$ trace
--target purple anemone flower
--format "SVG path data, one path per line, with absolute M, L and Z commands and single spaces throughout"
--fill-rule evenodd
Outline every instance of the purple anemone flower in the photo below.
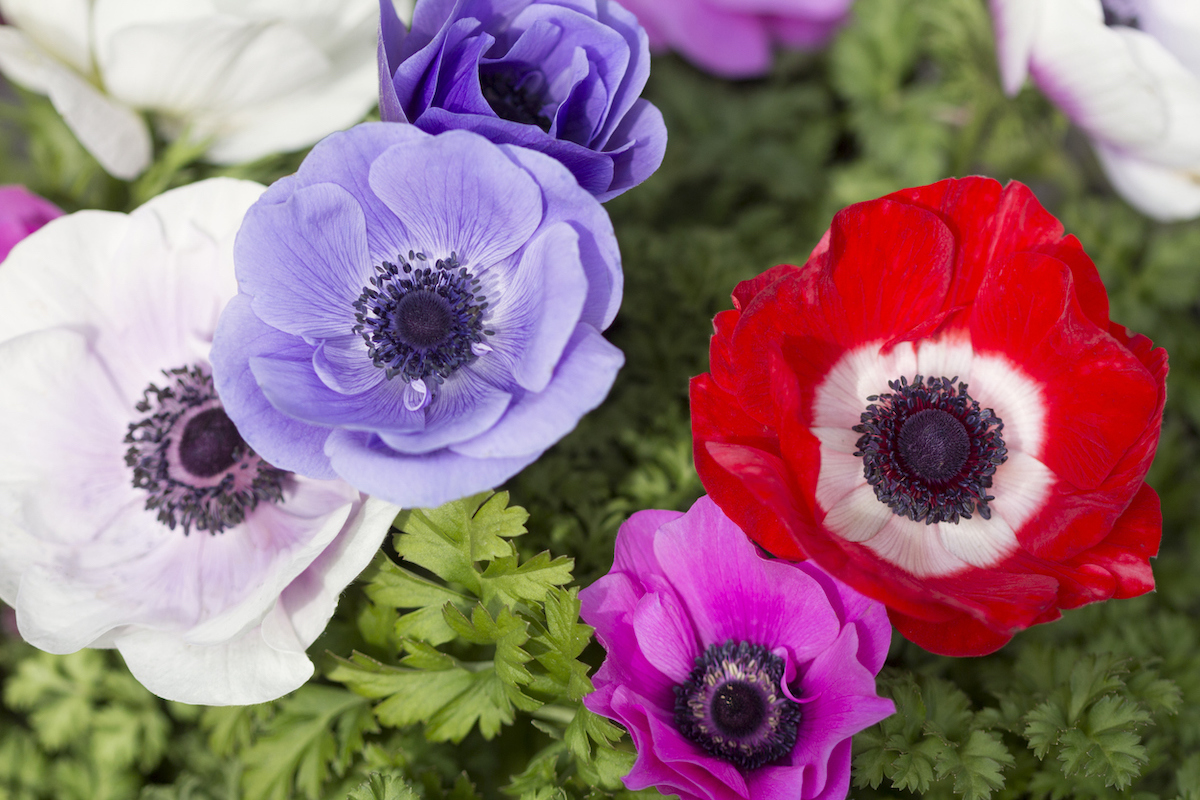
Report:
M 3 260 L 17 243 L 53 219 L 62 216 L 63 212 L 54 204 L 18 185 L 0 186 L 0 260 Z
M 208 355 L 221 306 L 236 292 L 232 261 L 233 239 L 243 214 L 264 190 L 260 184 L 216 177 L 159 195 L 129 215 L 87 210 L 55 220 L 17 244 L 0 270 L 0 546 L 0 599 L 14 606 L 21 636 L 40 649 L 63 654 L 85 647 L 116 647 L 136 679 L 163 698 L 199 705 L 248 704 L 268 701 L 300 687 L 314 671 L 305 651 L 325 628 L 346 585 L 371 561 L 399 508 L 364 496 L 343 481 L 319 481 L 283 472 L 244 444 L 214 391 Z
M 603 202 L 644 181 L 660 166 L 668 137 L 660 111 L 640 96 L 650 72 L 648 41 L 635 16 L 612 0 L 418 0 L 410 32 L 401 25 L 389 0 L 382 0 L 379 57 L 381 88 L 380 110 L 383 121 L 410 122 L 432 134 L 459 128 L 476 132 L 497 143 L 516 144 L 546 153 L 566 165 L 580 184 Z
M 313 477 L 340 477 L 362 490 L 406 507 L 433 506 L 495 486 L 529 464 L 605 398 L 624 356 L 600 336 L 619 308 L 622 280 L 617 242 L 604 208 L 556 161 L 535 151 L 491 142 L 465 130 L 431 136 L 412 126 L 370 122 L 328 137 L 309 154 L 296 174 L 275 183 L 247 213 L 234 249 L 240 293 L 223 312 L 212 351 L 217 390 L 246 441 L 274 465 Z
M 686 513 L 654 510 L 635 513 L 619 531 L 612 570 L 581 593 L 583 619 L 593 626 L 608 655 L 594 679 L 596 691 L 583 699 L 588 709 L 624 724 L 634 740 L 638 759 L 624 783 L 631 791 L 655 786 L 663 793 L 704 800 L 843 800 L 850 784 L 851 735 L 894 713 L 894 703 L 876 695 L 875 678 L 886 657 L 891 632 L 884 607 L 835 580 L 812 563 L 763 559 L 744 533 L 705 496 Z

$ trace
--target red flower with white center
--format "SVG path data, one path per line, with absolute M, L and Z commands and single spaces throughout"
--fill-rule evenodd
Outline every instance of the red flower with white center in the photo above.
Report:
M 1148 559 L 1157 552 L 1162 523 L 1157 495 L 1144 481 L 1158 441 L 1165 395 L 1166 352 L 1109 320 L 1107 295 L 1092 261 L 1024 185 L 970 177 L 907 190 L 842 210 L 804 266 L 780 265 L 736 287 L 733 308 L 715 318 L 710 373 L 692 379 L 691 398 L 696 465 L 707 492 L 758 544 L 783 559 L 809 558 L 856 589 L 886 604 L 894 627 L 933 653 L 980 656 L 1000 648 L 1019 629 L 1058 618 L 1062 608 L 1143 594 L 1154 587 Z

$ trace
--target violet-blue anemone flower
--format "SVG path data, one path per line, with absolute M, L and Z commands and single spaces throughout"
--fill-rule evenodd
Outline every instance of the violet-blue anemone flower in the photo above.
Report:
M 116 647 L 139 682 L 163 698 L 212 705 L 262 703 L 300 687 L 314 671 L 305 651 L 324 629 L 345 586 L 369 563 L 399 509 L 366 497 L 344 482 L 314 480 L 282 471 L 245 445 L 215 394 L 207 355 L 221 307 L 236 291 L 232 260 L 233 238 L 244 213 L 264 189 L 257 183 L 215 178 L 163 193 L 129 215 L 87 210 L 54 220 L 16 245 L 0 270 L 0 501 L 0 598 L 15 607 L 20 634 L 33 645 L 58 654 L 89 647 Z
M 704 496 L 686 513 L 654 510 L 635 513 L 619 530 L 612 570 L 581 593 L 583 619 L 593 626 L 608 656 L 594 678 L 596 691 L 583 699 L 588 709 L 624 724 L 634 740 L 638 757 L 624 784 L 634 790 L 652 787 L 687 800 L 843 800 L 850 784 L 851 735 L 895 712 L 893 702 L 876 695 L 875 678 L 885 660 L 891 632 L 884 607 L 845 586 L 812 563 L 764 559 L 742 531 Z
M 410 122 L 433 134 L 457 128 L 474 131 L 497 143 L 516 144 L 546 153 L 566 165 L 582 186 L 603 202 L 649 178 L 663 160 L 667 135 L 660 111 L 640 96 L 650 72 L 648 38 L 633 15 L 613 0 L 418 0 L 410 31 L 406 31 L 388 0 L 382 0 L 379 57 L 381 90 L 380 109 L 384 121 Z
M 313 150 L 295 174 L 278 182 L 248 211 L 234 249 L 240 292 L 221 315 L 212 355 L 218 392 L 246 441 L 274 465 L 314 477 L 341 477 L 359 489 L 406 507 L 433 506 L 495 486 L 529 464 L 604 399 L 624 358 L 600 333 L 613 320 L 621 298 L 622 276 L 616 239 L 604 208 L 556 161 L 535 151 L 491 142 L 465 130 L 431 136 L 410 125 L 368 123 L 328 137 Z

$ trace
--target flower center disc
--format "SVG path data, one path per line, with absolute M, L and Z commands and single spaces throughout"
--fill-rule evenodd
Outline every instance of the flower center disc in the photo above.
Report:
M 723 685 L 714 695 L 712 703 L 712 715 L 718 729 L 728 736 L 741 737 L 752 733 L 758 729 L 765 718 L 767 709 L 761 692 L 746 683 L 732 682 Z
M 695 662 L 695 667 L 683 684 L 676 686 L 675 724 L 683 736 L 710 754 L 746 770 L 777 760 L 791 752 L 796 743 L 801 715 L 800 705 L 783 693 L 782 684 L 785 667 L 783 659 L 760 645 L 730 640 L 721 645 L 711 645 Z
M 901 427 L 898 439 L 899 458 L 911 471 L 927 481 L 934 483 L 944 482 L 957 475 L 966 463 L 971 451 L 971 439 L 962 423 L 951 414 L 939 409 L 926 409 L 908 418 Z
M 480 70 L 480 83 L 483 97 L 499 118 L 523 124 L 533 124 L 548 132 L 553 122 L 543 112 L 547 82 L 544 74 L 539 70 L 527 70 L 522 72 L 508 65 Z
M 428 290 L 418 290 L 409 293 L 402 297 L 393 313 L 395 335 L 413 347 L 424 348 L 433 347 L 445 341 L 451 331 L 453 316 L 446 299 Z
M 206 410 L 192 417 L 187 423 L 180 438 L 179 455 L 182 466 L 191 474 L 200 478 L 210 478 L 232 467 L 237 460 L 244 442 L 234 425 L 222 408 L 217 407 Z

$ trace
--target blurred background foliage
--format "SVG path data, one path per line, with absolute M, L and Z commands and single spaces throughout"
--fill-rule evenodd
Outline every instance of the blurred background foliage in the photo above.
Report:
M 856 737 L 853 798 L 1200 798 L 1200 424 L 1200 223 L 1165 225 L 1144 219 L 1111 192 L 1083 137 L 1032 87 L 1009 99 L 999 87 L 990 21 L 983 0 L 857 0 L 854 19 L 825 52 L 784 54 L 767 79 L 733 83 L 714 80 L 672 56 L 656 58 L 647 94 L 663 111 L 671 135 L 666 160 L 654 178 L 608 204 L 622 247 L 626 280 L 624 306 L 609 335 L 628 360 L 609 399 L 572 434 L 505 487 L 529 519 L 517 524 L 502 500 L 485 506 L 506 521 L 493 552 L 462 573 L 452 554 L 410 565 L 399 552 L 423 535 L 442 548 L 476 534 L 475 522 L 425 521 L 385 547 L 387 557 L 347 591 L 333 625 L 311 651 L 324 678 L 277 702 L 249 708 L 203 709 L 158 701 L 133 681 L 114 654 L 90 651 L 62 657 L 38 653 L 11 636 L 0 642 L 0 798 L 219 800 L 301 797 L 370 800 L 605 797 L 627 795 L 615 780 L 631 759 L 629 741 L 578 710 L 582 673 L 603 655 L 572 617 L 569 586 L 585 586 L 610 567 L 616 529 L 638 508 L 686 508 L 702 491 L 691 464 L 687 392 L 688 378 L 705 370 L 712 315 L 728 306 L 733 285 L 779 262 L 802 263 L 839 208 L 902 188 L 973 173 L 1026 182 L 1096 261 L 1110 292 L 1113 318 L 1168 348 L 1171 360 L 1166 422 L 1151 481 L 1163 500 L 1164 532 L 1154 595 L 1067 612 L 1061 621 L 1025 632 L 993 657 L 957 660 L 932 656 L 896 637 L 880 686 L 901 712 Z M 0 183 L 22 183 L 71 211 L 87 207 L 128 210 L 167 188 L 218 174 L 269 182 L 294 170 L 303 154 L 289 154 L 230 169 L 197 163 L 197 149 L 160 147 L 155 167 L 131 185 L 107 177 L 75 141 L 45 98 L 11 91 L 0 108 Z M 396 688 L 425 680 L 441 692 L 454 680 L 488 688 L 484 716 L 454 717 L 464 698 L 406 711 Z

